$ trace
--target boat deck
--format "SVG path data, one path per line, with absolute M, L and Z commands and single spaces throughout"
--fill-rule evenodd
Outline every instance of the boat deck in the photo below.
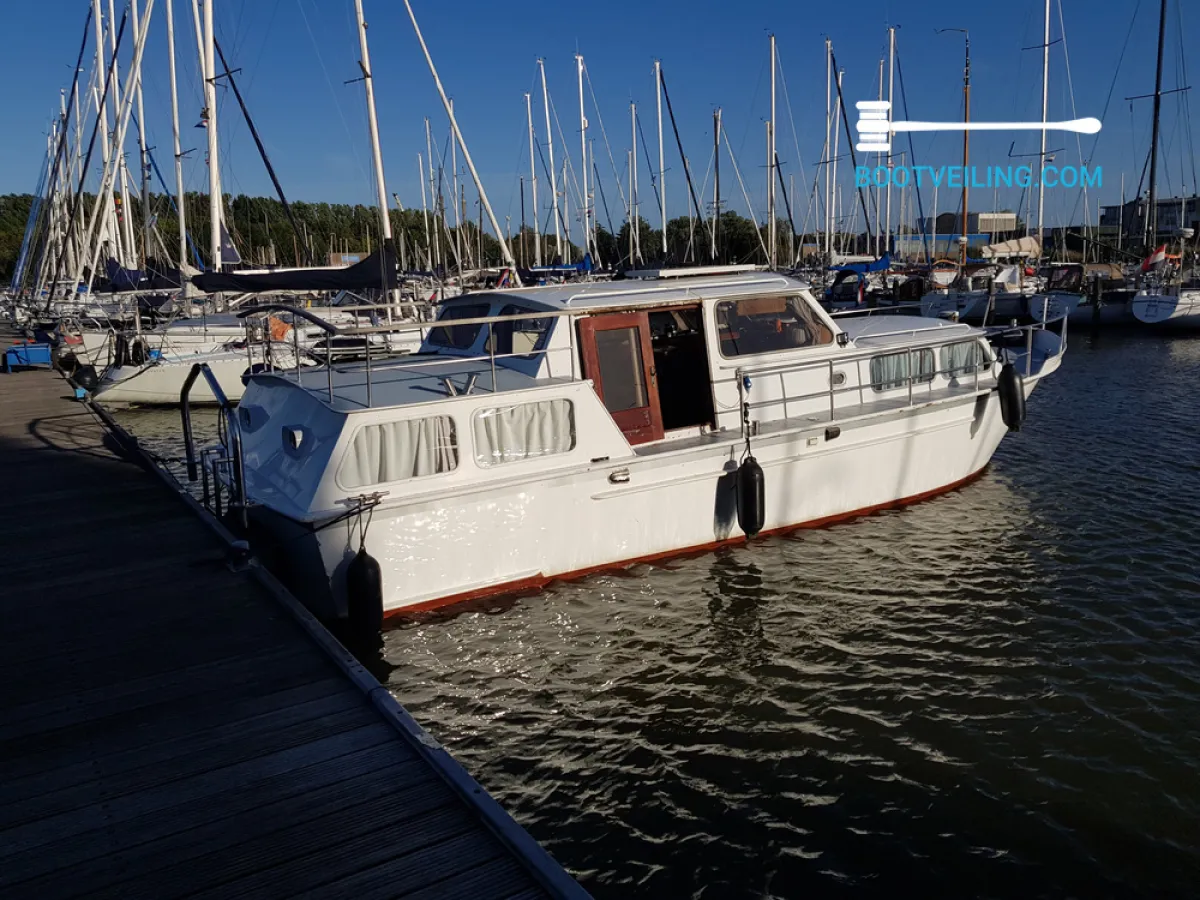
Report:
M 0 545 L 5 563 L 0 609 L 4 624 L 0 670 L 0 895 L 51 898 L 86 896 L 150 897 L 420 897 L 523 898 L 587 895 L 409 717 L 366 671 L 337 656 L 338 646 L 248 572 L 235 573 L 225 561 L 225 544 L 153 475 L 122 459 L 114 440 L 53 372 L 29 371 L 0 376 Z

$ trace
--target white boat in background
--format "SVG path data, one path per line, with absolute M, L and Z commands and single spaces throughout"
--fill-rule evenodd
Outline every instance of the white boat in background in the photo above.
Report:
M 373 334 L 347 342 L 333 336 L 341 326 L 370 325 L 379 318 L 366 316 L 362 307 L 333 307 L 289 312 L 268 307 L 269 315 L 254 315 L 254 309 L 236 315 L 214 316 L 210 320 L 173 323 L 162 331 L 133 337 L 135 343 L 126 345 L 124 336 L 119 337 L 115 360 L 124 363 L 108 367 L 92 392 L 95 399 L 110 404 L 178 405 L 185 380 L 196 362 L 207 363 L 228 400 L 238 400 L 244 391 L 244 374 L 257 368 L 288 369 L 317 365 L 322 352 L 345 356 L 371 344 L 373 353 L 394 355 L 413 352 L 420 346 L 420 334 L 397 335 Z M 197 402 L 216 402 L 217 396 L 205 384 L 197 387 L 192 399 Z
M 903 316 L 835 320 L 822 310 L 803 282 L 765 272 L 689 277 L 685 269 L 614 283 L 505 290 L 464 295 L 443 305 L 418 354 L 385 363 L 337 365 L 323 372 L 253 374 L 238 409 L 227 408 L 227 457 L 204 455 L 220 471 L 233 471 L 233 501 L 281 549 L 280 573 L 319 615 L 383 617 L 541 585 L 555 579 L 742 540 L 748 536 L 827 522 L 919 500 L 962 484 L 984 471 L 1003 435 L 1022 426 L 1025 396 L 1060 365 L 1066 338 L 1038 325 L 992 333 L 964 324 Z
M 1015 319 L 1024 322 L 1056 322 L 1071 315 L 1083 298 L 1082 265 L 1072 263 L 1053 266 L 1045 277 L 1027 280 L 1023 264 L 983 266 L 961 277 L 957 286 L 932 290 L 921 299 L 921 314 L 930 317 L 954 316 L 957 320 L 980 324 L 1004 323 Z
M 1146 287 L 1136 293 L 1131 303 L 1131 314 L 1141 323 L 1165 329 L 1176 329 L 1181 330 L 1200 329 L 1200 287 L 1159 287 Z

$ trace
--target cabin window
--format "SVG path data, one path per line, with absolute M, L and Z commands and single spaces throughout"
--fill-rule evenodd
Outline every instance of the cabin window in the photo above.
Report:
M 473 428 L 476 462 L 486 467 L 569 452 L 575 447 L 576 437 L 572 403 L 564 398 L 480 410 L 474 415 Z
M 356 488 L 417 478 L 452 471 L 458 464 L 457 436 L 453 419 L 443 416 L 430 417 L 362 426 L 355 434 L 337 477 L 343 487 Z
M 553 319 L 545 316 L 545 318 L 518 319 L 492 323 L 488 345 L 488 350 L 499 355 L 521 355 L 521 358 L 530 359 L 545 347 Z M 498 314 L 502 317 L 514 316 L 530 312 L 527 308 L 515 305 L 508 305 Z
M 427 342 L 436 347 L 466 350 L 473 347 L 483 325 L 479 324 L 470 324 L 466 325 L 450 326 L 432 328 L 428 333 Z M 438 321 L 443 322 L 459 319 L 473 319 L 487 317 L 491 304 L 481 303 L 451 306 L 444 309 Z
M 947 345 L 941 348 L 940 355 L 941 370 L 949 378 L 955 378 L 964 375 L 971 374 L 977 370 L 986 369 L 990 362 L 979 343 L 975 341 L 969 341 Z
M 716 313 L 721 355 L 727 358 L 830 344 L 833 340 L 832 330 L 822 321 L 805 298 L 782 296 L 720 301 L 716 307 Z
M 894 353 L 873 357 L 870 361 L 870 378 L 873 389 L 878 392 L 907 387 L 909 380 L 910 356 L 915 370 L 915 382 L 920 383 L 930 383 L 934 376 L 934 352 L 929 349 Z

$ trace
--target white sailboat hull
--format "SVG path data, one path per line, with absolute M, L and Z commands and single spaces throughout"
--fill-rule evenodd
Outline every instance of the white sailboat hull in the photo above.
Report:
M 1131 304 L 1132 315 L 1139 321 L 1145 324 L 1175 329 L 1200 329 L 1200 290 L 1182 290 L 1176 293 L 1161 293 L 1144 290 L 1138 292 Z
M 230 351 L 163 360 L 140 367 L 127 366 L 110 369 L 94 394 L 95 398 L 106 404 L 178 405 L 184 383 L 194 364 L 198 362 L 206 363 L 230 401 L 239 400 L 245 390 L 241 375 L 251 366 L 245 351 L 236 352 Z M 194 383 L 191 393 L 192 402 L 213 403 L 217 400 L 205 379 L 201 378 Z

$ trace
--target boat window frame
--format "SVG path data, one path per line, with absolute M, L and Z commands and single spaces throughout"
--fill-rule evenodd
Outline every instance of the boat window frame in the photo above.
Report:
M 792 291 L 783 295 L 776 294 L 723 298 L 716 300 L 713 304 L 713 325 L 716 349 L 721 359 L 728 361 L 740 361 L 745 359 L 791 352 L 800 352 L 833 348 L 836 344 L 836 333 L 818 312 L 813 302 L 800 291 Z M 795 318 L 805 325 L 811 336 L 815 327 L 817 336 L 828 338 L 801 345 L 783 346 L 726 354 L 726 342 L 721 335 L 723 325 L 731 326 L 723 311 L 730 306 L 736 307 L 743 303 L 768 301 L 782 300 L 786 307 L 792 310 Z M 797 304 L 807 315 L 796 313 L 792 304 Z
M 482 470 L 488 471 L 514 464 L 526 463 L 564 456 L 575 451 L 579 445 L 579 433 L 575 401 L 569 397 L 553 397 L 544 399 L 524 401 L 477 408 L 471 413 L 472 456 L 477 467 Z M 554 403 L 561 401 L 567 404 L 570 427 L 570 446 L 564 450 L 547 452 L 532 456 L 528 455 L 521 459 L 490 461 L 485 461 L 481 454 L 481 447 L 475 439 L 475 429 L 477 421 L 485 414 L 518 407 Z
M 985 345 L 976 338 L 942 344 L 938 349 L 937 362 L 940 367 L 939 373 L 950 380 L 988 371 L 992 366 L 994 359 Z M 966 345 L 975 346 L 976 362 L 972 365 L 952 367 L 944 356 L 949 354 L 951 348 Z
M 548 323 L 532 350 L 526 354 L 516 355 L 511 346 L 507 352 L 498 348 L 494 351 L 497 356 L 503 356 L 505 361 L 529 361 L 542 357 L 551 340 L 557 318 L 547 318 L 543 316 L 527 320 L 515 319 L 499 323 L 489 323 L 482 327 L 486 329 L 483 345 L 485 355 L 498 325 L 506 326 L 515 331 L 515 326 L 522 321 L 544 322 Z M 500 307 L 499 312 L 494 314 L 498 317 L 517 316 L 523 313 L 535 316 L 544 311 L 514 302 L 509 302 Z
M 491 327 L 482 323 L 465 326 L 457 326 L 442 323 L 451 323 L 457 319 L 476 319 L 489 317 L 493 304 L 491 299 L 444 305 L 438 317 L 432 322 L 422 342 L 422 352 L 470 352 L 474 350 L 485 328 Z M 463 345 L 440 342 L 433 337 L 436 333 L 443 330 L 449 335 L 454 327 L 466 327 L 474 329 L 473 336 L 470 343 Z M 483 307 L 482 312 L 464 312 Z M 430 349 L 424 350 L 427 345 Z
M 334 477 L 334 481 L 338 488 L 348 491 L 359 491 L 385 485 L 404 484 L 454 474 L 460 470 L 464 454 L 463 449 L 462 432 L 456 417 L 448 413 L 439 412 L 435 414 L 417 416 L 358 424 L 349 435 Z M 449 422 L 453 441 L 454 458 L 451 467 L 445 470 L 421 475 L 414 475 L 388 481 L 375 481 L 358 485 L 351 485 L 344 481 L 343 474 L 354 444 L 362 433 L 370 428 L 428 419 L 444 419 Z

